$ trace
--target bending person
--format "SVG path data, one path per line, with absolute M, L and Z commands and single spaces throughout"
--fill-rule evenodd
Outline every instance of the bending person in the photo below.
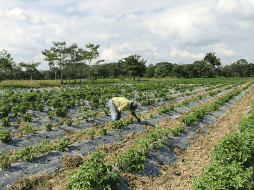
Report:
M 134 117 L 139 121 L 137 122 L 141 122 L 141 121 L 136 115 L 134 111 L 138 106 L 136 102 L 130 101 L 127 99 L 123 97 L 114 97 L 109 100 L 109 104 L 111 115 L 113 121 L 120 120 L 121 116 L 121 112 L 125 110 L 126 111 L 128 111 L 129 110 Z

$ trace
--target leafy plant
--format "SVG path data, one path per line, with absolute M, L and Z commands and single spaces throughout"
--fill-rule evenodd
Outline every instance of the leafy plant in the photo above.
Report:
M 46 113 L 46 114 L 49 119 L 53 119 L 54 115 L 54 113 L 53 112 L 50 112 Z
M 31 133 L 35 133 L 35 132 L 37 128 L 37 126 L 35 129 L 33 125 L 32 127 L 32 125 L 28 123 L 25 127 L 24 125 L 20 130 L 21 131 L 26 131 Z
M 56 113 L 54 114 L 58 117 L 63 117 L 61 118 L 66 117 L 67 113 L 65 109 L 66 108 L 56 108 L 51 112 Z
M 67 125 L 70 126 L 72 125 L 73 121 L 72 119 L 67 119 L 66 122 Z
M 26 122 L 31 122 L 32 120 L 31 116 L 32 118 L 32 114 L 26 113 L 22 115 L 21 114 L 21 118 Z
M 61 120 L 59 120 L 58 123 L 58 125 L 62 126 L 64 122 Z
M 36 108 L 36 101 L 31 101 L 30 103 L 32 110 L 35 110 Z
M 17 116 L 18 112 L 19 112 L 20 108 L 17 104 L 15 107 L 14 105 L 11 109 L 11 110 L 14 114 L 14 116 Z
M 81 105 L 81 102 L 78 100 L 77 99 L 75 103 L 79 106 Z
M 21 118 L 17 118 L 16 120 L 16 124 L 20 124 Z
M 11 110 L 10 105 L 5 104 L 1 106 L 0 109 L 0 117 L 7 117 L 10 111 Z
M 3 150 L 7 148 L 5 147 L 4 147 L 1 151 L 0 156 L 0 160 L 2 160 L 1 168 L 4 169 L 6 169 L 10 167 L 11 163 L 6 163 L 8 162 L 10 158 L 5 156 L 7 155 L 1 152 L 5 151 Z
M 215 103 L 211 103 L 210 105 L 209 103 L 209 107 L 212 111 L 216 111 L 218 107 L 219 106 Z
M 117 158 L 117 162 L 120 170 L 122 170 L 126 172 L 135 173 L 136 173 L 143 169 L 145 165 L 143 163 L 146 157 L 147 152 L 143 153 L 140 149 L 139 151 L 137 148 L 135 152 L 132 146 L 129 151 L 126 153 L 126 157 L 128 158 L 127 164 L 123 164 L 123 158 Z M 137 153 L 140 156 L 136 156 Z
M 9 117 L 4 117 L 1 119 L 2 123 L 1 126 L 4 127 L 9 127 L 10 125 L 10 121 Z
M 182 106 L 185 106 L 189 104 L 189 102 L 187 101 L 183 101 L 182 104 Z
M 40 104 L 37 104 L 37 111 L 41 112 L 44 111 L 44 106 L 41 102 Z
M 88 160 L 84 159 L 84 161 L 83 165 L 79 166 L 79 170 L 75 171 L 71 171 L 70 174 L 71 182 L 67 182 L 68 189 L 74 190 L 75 189 L 82 189 L 93 190 L 96 186 L 96 189 L 116 189 L 120 186 L 119 179 L 119 174 L 114 173 L 108 174 L 106 173 L 108 168 L 111 172 L 112 170 L 112 166 L 110 166 L 107 161 L 105 165 L 101 159 L 105 158 L 104 157 L 104 152 L 101 154 L 97 152 L 93 153 L 94 152 L 91 152 L 92 156 L 93 157 Z
M 87 111 L 88 109 L 88 108 L 84 106 L 82 109 L 82 111 Z
M 195 120 L 195 119 L 193 115 L 184 115 L 186 116 L 182 116 L 178 118 L 178 121 L 183 122 L 188 126 L 194 122 Z
M 103 125 L 99 125 L 99 129 L 100 127 L 101 129 L 99 132 L 100 135 L 105 135 L 107 130 L 105 126 Z
M 202 95 L 198 95 L 197 98 L 201 100 L 202 99 Z
M 94 137 L 93 135 L 95 134 L 95 131 L 91 129 L 89 130 L 88 130 L 87 134 L 89 134 L 91 139 L 95 138 Z
M 54 97 L 51 101 L 51 106 L 52 104 L 53 108 L 57 108 L 61 107 L 61 99 L 60 99 L 56 97 Z
M 0 140 L 5 143 L 6 143 L 12 140 L 11 136 L 10 135 L 10 130 L 5 131 L 1 130 L 0 131 Z
M 125 126 L 123 120 L 116 120 L 116 121 L 109 123 L 109 126 L 114 129 L 120 129 L 124 127 Z
M 46 131 L 51 131 L 52 125 L 51 123 L 47 122 L 45 125 Z
M 103 110 L 106 116 L 108 116 L 109 109 L 105 109 Z
M 194 115 L 197 119 L 201 120 L 207 112 L 208 111 L 204 111 L 206 110 L 202 108 L 198 109 L 196 109 L 194 113 Z

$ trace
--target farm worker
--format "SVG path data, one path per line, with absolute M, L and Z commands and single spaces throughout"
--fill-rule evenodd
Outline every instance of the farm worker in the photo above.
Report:
M 111 115 L 113 121 L 118 120 L 121 118 L 121 112 L 125 110 L 129 110 L 134 117 L 140 122 L 142 121 L 136 116 L 136 115 L 134 111 L 138 106 L 136 102 L 130 101 L 127 99 L 123 97 L 114 97 L 109 100 L 109 104 Z

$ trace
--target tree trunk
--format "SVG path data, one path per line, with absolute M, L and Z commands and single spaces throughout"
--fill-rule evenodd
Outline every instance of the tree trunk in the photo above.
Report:
M 89 83 L 91 79 L 91 71 L 89 67 Z
M 61 84 L 63 84 L 62 71 L 61 72 Z

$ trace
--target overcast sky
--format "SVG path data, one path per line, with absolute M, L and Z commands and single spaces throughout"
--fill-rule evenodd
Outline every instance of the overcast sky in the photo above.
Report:
M 207 53 L 216 51 L 215 56 L 220 59 L 223 66 L 233 63 L 240 59 L 245 59 L 250 63 L 254 63 L 254 0 L 149 0 L 52 0 L 0 0 L 0 29 L 1 33 L 0 38 L 0 51 L 6 50 L 11 56 L 17 64 L 21 62 L 28 63 L 42 62 L 37 68 L 39 70 L 49 70 L 48 61 L 44 61 L 45 57 L 40 51 L 48 50 L 54 46 L 53 42 L 66 42 L 66 47 L 70 47 L 73 43 L 77 43 L 78 47 L 90 51 L 85 45 L 91 43 L 95 45 L 101 45 L 98 49 L 99 57 L 91 61 L 91 65 L 100 60 L 106 60 L 99 64 L 115 62 L 131 55 L 140 55 L 140 60 L 145 59 L 147 68 L 150 64 L 156 65 L 156 63 L 165 62 L 188 64 L 192 64 L 196 61 L 202 60 Z

